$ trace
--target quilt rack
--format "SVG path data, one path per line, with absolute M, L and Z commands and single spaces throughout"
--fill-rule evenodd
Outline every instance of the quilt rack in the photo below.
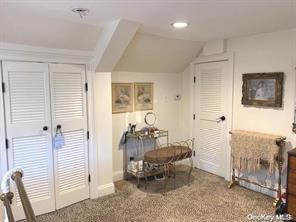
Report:
M 282 181 L 281 177 L 282 177 L 283 155 L 283 151 L 285 144 L 286 137 L 280 137 L 275 140 L 276 145 L 279 147 L 278 153 L 275 160 L 277 164 L 278 176 L 278 182 L 277 180 L 278 187 L 277 189 L 272 187 L 270 187 L 254 181 L 252 181 L 246 178 L 240 177 L 240 172 L 239 170 L 238 175 L 234 174 L 236 173 L 235 168 L 232 168 L 232 177 L 231 182 L 228 187 L 229 187 L 229 189 L 236 185 L 239 185 L 239 181 L 245 181 L 245 182 L 259 186 L 259 187 L 269 189 L 269 190 L 277 192 L 277 196 L 278 198 L 276 201 L 276 205 L 278 202 L 282 202 L 281 193 Z M 269 164 L 268 161 L 262 160 L 260 161 L 260 165 L 265 165 Z M 233 134 L 234 133 L 230 131 L 229 134 Z

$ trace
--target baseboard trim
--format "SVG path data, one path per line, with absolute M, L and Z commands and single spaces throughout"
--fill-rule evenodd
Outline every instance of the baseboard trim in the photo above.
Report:
M 100 197 L 108 195 L 114 193 L 115 191 L 114 183 L 109 183 L 107 184 L 106 184 L 98 186 L 97 190 L 98 192 L 98 196 Z
M 118 181 L 123 180 L 123 173 L 124 175 L 123 170 L 120 171 L 117 171 L 113 172 L 113 182 L 114 182 Z

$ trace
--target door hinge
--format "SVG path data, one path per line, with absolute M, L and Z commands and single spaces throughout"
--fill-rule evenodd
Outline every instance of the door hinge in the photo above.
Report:
M 195 114 L 193 114 L 193 120 L 195 120 L 196 116 L 195 118 Z
M 196 82 L 196 76 L 194 76 L 193 81 L 195 84 Z
M 193 152 L 193 156 L 195 157 L 195 149 Z
M 2 82 L 2 92 L 5 93 L 5 84 L 6 83 Z
M 88 178 L 88 182 L 91 182 L 91 175 L 89 173 Z
M 7 150 L 9 147 L 9 140 L 7 139 L 5 139 L 5 146 Z
M 85 91 L 88 92 L 88 83 L 85 83 Z
M 87 131 L 87 140 L 89 140 L 90 136 L 89 131 Z

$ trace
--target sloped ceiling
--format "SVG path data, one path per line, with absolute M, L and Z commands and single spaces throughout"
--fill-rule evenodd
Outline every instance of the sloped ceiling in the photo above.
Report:
M 114 71 L 119 72 L 139 72 L 162 73 L 175 73 L 182 72 L 189 64 L 200 52 L 204 43 L 199 41 L 189 41 L 174 39 L 166 38 L 154 35 L 139 33 L 137 33 L 132 41 L 126 50 L 116 66 Z
M 23 11 L 16 7 L 11 6 L 9 7 L 2 7 L 0 2 L 0 42 L 5 42 L 10 43 L 27 45 L 50 48 L 93 51 L 95 47 L 100 34 L 101 30 L 98 26 L 74 22 L 68 20 L 56 19 L 53 15 L 49 16 L 41 13 L 38 10 L 34 11 Z

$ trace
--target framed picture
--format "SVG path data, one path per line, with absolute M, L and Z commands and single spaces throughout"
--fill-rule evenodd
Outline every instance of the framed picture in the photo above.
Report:
M 133 112 L 133 84 L 131 83 L 112 83 L 112 113 L 116 113 Z
M 276 72 L 272 73 L 253 73 L 243 74 L 243 81 L 242 94 L 243 92 L 242 103 L 244 105 L 256 106 L 267 107 L 282 107 L 283 78 L 284 74 L 283 72 Z
M 153 108 L 153 83 L 134 83 L 134 109 L 135 111 L 148 110 L 152 110 Z

